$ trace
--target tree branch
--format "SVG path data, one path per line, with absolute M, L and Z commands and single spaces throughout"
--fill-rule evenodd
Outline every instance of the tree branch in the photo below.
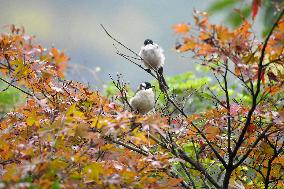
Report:
M 248 113 L 245 125 L 240 135 L 236 145 L 233 151 L 232 156 L 234 158 L 244 139 L 244 136 L 251 122 L 251 119 L 255 109 L 256 109 L 257 103 L 257 99 L 260 91 L 260 87 L 262 72 L 264 56 L 265 56 L 265 51 L 269 40 L 274 30 L 284 13 L 284 9 L 283 9 L 280 14 L 278 18 L 274 24 L 264 42 L 264 44 L 262 48 L 261 55 L 260 60 L 259 58 L 258 71 L 257 85 L 255 93 L 252 97 L 253 97 L 253 99 L 252 106 Z
M 18 87 L 10 82 L 9 82 L 2 78 L 0 78 L 0 80 L 6 83 L 10 86 L 11 86 L 24 93 L 28 95 L 29 96 L 33 97 L 34 95 Z

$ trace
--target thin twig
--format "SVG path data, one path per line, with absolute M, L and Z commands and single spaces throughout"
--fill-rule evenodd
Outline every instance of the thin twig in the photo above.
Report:
M 0 78 L 0 80 L 6 83 L 20 91 L 32 97 L 34 96 L 34 95 L 24 90 L 9 82 L 2 78 Z

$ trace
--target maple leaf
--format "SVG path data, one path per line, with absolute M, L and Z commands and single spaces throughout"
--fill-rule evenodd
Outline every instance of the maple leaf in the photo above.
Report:
M 278 22 L 278 27 L 280 31 L 284 32 L 284 20 L 282 20 Z
M 196 43 L 192 40 L 188 40 L 187 42 L 178 48 L 176 49 L 180 52 L 185 52 L 189 50 L 194 50 L 196 46 Z
M 213 140 L 214 139 L 219 135 L 221 130 L 220 129 L 220 128 L 210 125 L 207 124 L 205 127 L 204 132 L 209 140 Z
M 173 28 L 175 32 L 175 33 L 180 34 L 184 34 L 189 32 L 191 27 L 190 25 L 185 23 L 181 23 L 181 24 L 174 25 Z
M 215 28 L 217 35 L 218 39 L 223 43 L 224 43 L 229 40 L 229 39 L 233 37 L 233 33 L 231 32 L 229 32 L 228 28 L 221 26 L 215 26 Z

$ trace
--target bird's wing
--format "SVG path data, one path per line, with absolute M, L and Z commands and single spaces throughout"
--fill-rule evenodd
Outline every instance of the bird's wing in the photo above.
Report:
M 143 60 L 143 56 L 144 46 L 142 46 L 138 54 Z

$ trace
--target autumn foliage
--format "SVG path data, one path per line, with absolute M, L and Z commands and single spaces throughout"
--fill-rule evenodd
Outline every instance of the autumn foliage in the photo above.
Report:
M 119 91 L 115 98 L 110 99 L 78 82 L 65 80 L 63 76 L 69 59 L 64 53 L 54 48 L 48 49 L 33 43 L 33 37 L 26 35 L 24 29 L 11 26 L 10 33 L 0 35 L 0 61 L 1 81 L 21 91 L 26 99 L 26 103 L 3 117 L 0 123 L 0 187 L 11 188 L 137 188 L 256 188 L 284 187 L 284 110 L 281 101 L 283 97 L 284 59 L 284 21 L 283 9 L 263 42 L 257 41 L 249 20 L 244 20 L 242 25 L 233 31 L 224 26 L 210 24 L 206 12 L 194 12 L 195 25 L 184 23 L 175 25 L 174 30 L 181 42 L 175 47 L 179 53 L 193 52 L 195 58 L 199 59 L 202 65 L 208 68 L 214 75 L 222 93 L 218 95 L 208 87 L 209 97 L 213 106 L 205 111 L 188 115 L 169 91 L 163 94 L 166 101 L 164 109 L 168 109 L 170 113 L 165 113 L 163 109 L 157 109 L 155 113 L 142 116 L 130 111 L 127 105 L 127 92 L 119 80 L 114 82 Z M 229 94 L 232 80 L 238 80 L 238 92 L 245 91 L 246 99 L 237 98 L 236 94 Z M 122 98 L 121 102 L 113 99 Z

